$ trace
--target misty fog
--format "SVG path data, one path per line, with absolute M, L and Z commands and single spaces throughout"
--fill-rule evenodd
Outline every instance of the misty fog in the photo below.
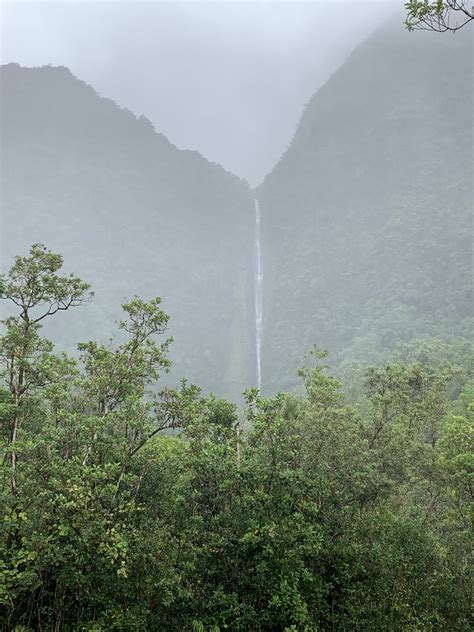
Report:
M 34 2 L 7 2 L 1 3 L 2 22 L 1 64 L 15 61 L 26 66 L 49 64 L 67 66 L 78 77 L 94 86 L 100 94 L 112 98 L 138 115 L 143 114 L 178 147 L 198 150 L 209 160 L 217 162 L 256 186 L 275 164 L 293 135 L 304 105 L 359 41 L 400 7 L 394 2 L 156 2 Z
M 4 2 L 0 4 L 0 632 L 472 632 L 474 342 L 473 337 L 473 9 L 466 0 L 398 2 Z

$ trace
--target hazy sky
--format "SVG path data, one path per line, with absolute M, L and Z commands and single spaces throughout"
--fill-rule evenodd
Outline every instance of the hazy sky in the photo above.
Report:
M 256 185 L 272 167 L 292 137 L 304 104 L 358 42 L 404 3 L 382 2 L 213 2 L 1 2 L 1 63 L 15 61 L 27 66 L 48 64 L 68 66 L 75 75 L 89 83 L 103 96 L 111 97 L 137 114 L 144 114 L 179 147 L 197 149 L 210 160 L 217 162 Z

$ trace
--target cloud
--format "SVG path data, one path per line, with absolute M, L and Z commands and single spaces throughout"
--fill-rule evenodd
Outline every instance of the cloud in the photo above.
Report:
M 101 94 L 111 97 L 139 114 L 144 114 L 179 147 L 195 149 L 254 183 L 258 182 L 272 166 L 290 139 L 305 102 L 357 43 L 394 9 L 390 3 L 330 2 L 235 2 L 223 0 L 217 3 L 189 2 L 7 2 L 2 5 L 2 63 L 16 61 L 24 65 L 62 64 L 67 66 L 79 77 L 92 84 Z

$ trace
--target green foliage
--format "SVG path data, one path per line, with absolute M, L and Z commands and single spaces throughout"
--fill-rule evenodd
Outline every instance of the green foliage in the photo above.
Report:
M 4 320 L 1 342 L 4 385 L 0 390 L 1 445 L 0 630 L 267 630 L 278 631 L 363 630 L 470 630 L 469 554 L 472 546 L 472 386 L 466 371 L 464 347 L 424 343 L 401 351 L 411 359 L 368 370 L 355 405 L 349 405 L 339 381 L 326 372 L 325 353 L 313 348 L 310 362 L 300 370 L 304 393 L 262 398 L 257 389 L 247 390 L 244 428 L 236 406 L 183 381 L 178 389 L 156 387 L 157 378 L 170 367 L 167 355 L 170 339 L 157 344 L 169 323 L 158 298 L 147 303 L 137 298 L 125 304 L 119 344 L 80 343 L 80 361 L 54 355 L 52 345 L 40 336 L 40 322 L 32 324 L 31 277 L 14 267 L 3 279 L 3 298 L 20 302 L 19 313 Z M 43 248 L 33 247 L 26 270 L 41 278 L 48 274 L 48 305 L 66 304 L 73 290 L 78 304 L 87 297 L 88 286 L 47 267 L 56 255 L 45 258 Z M 23 345 L 17 329 L 23 327 Z
M 472 94 L 470 83 L 472 48 L 469 27 L 452 37 L 415 36 L 404 31 L 397 18 L 368 37 L 308 102 L 290 146 L 257 191 L 264 221 L 263 242 L 265 277 L 264 334 L 262 344 L 263 393 L 296 389 L 295 375 L 304 353 L 313 344 L 331 350 L 330 364 L 339 371 L 356 366 L 381 365 L 388 362 L 399 345 L 417 339 L 438 339 L 448 345 L 472 337 L 472 179 L 470 170 L 472 146 Z
M 433 1 L 425 0 L 410 0 L 405 5 L 407 16 L 405 23 L 408 30 L 412 31 L 416 29 L 429 30 L 440 32 L 444 32 L 448 31 L 455 32 L 460 29 L 474 19 L 474 9 L 471 3 L 466 0 L 437 0 Z

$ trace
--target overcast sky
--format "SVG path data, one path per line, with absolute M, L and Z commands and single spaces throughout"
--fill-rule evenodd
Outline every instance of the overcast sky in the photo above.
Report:
M 256 185 L 272 167 L 290 140 L 305 103 L 357 43 L 404 3 L 384 2 L 210 2 L 1 2 L 1 63 L 16 62 L 27 66 L 48 64 L 68 66 L 75 75 L 89 83 L 103 96 L 111 97 L 137 114 L 144 114 L 178 147 L 196 149 L 211 159 Z

